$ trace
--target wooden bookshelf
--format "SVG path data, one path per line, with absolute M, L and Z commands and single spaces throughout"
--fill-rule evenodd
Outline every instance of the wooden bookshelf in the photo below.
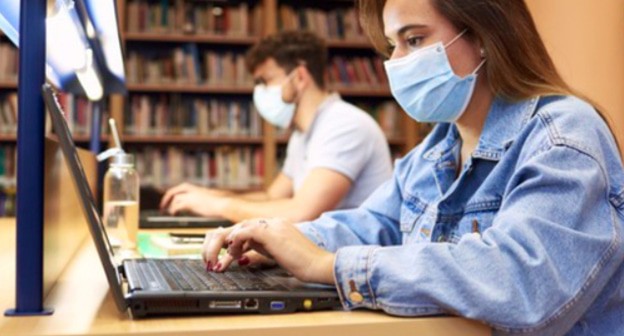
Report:
M 371 49 L 372 47 L 371 43 L 366 40 L 354 40 L 352 41 L 340 39 L 326 39 L 326 43 L 329 48 L 342 49 Z
M 202 144 L 245 145 L 260 145 L 264 142 L 262 137 L 236 136 L 223 136 L 191 135 L 166 135 L 150 136 L 128 135 L 121 136 L 123 143 L 132 144 L 169 144 L 173 145 L 178 144 Z M 18 140 L 14 134 L 0 134 L 0 143 L 13 143 Z M 87 135 L 76 135 L 72 137 L 76 143 L 81 143 L 89 142 L 91 138 Z M 105 142 L 109 141 L 109 135 L 102 135 L 100 141 Z
M 133 92 L 158 92 L 181 93 L 206 94 L 253 94 L 253 86 L 220 85 L 207 85 L 185 84 L 127 84 L 128 91 Z
M 189 33 L 173 32 L 178 28 L 167 31 L 137 32 L 121 31 L 121 39 L 126 51 L 143 48 L 172 48 L 188 43 L 201 45 L 202 50 L 210 50 L 213 45 L 215 50 L 233 50 L 240 52 L 257 42 L 259 38 L 277 32 L 281 5 L 296 3 L 277 0 L 248 1 L 261 7 L 264 24 L 261 31 L 253 31 L 258 36 L 246 36 L 195 32 Z M 264 184 L 268 185 L 276 174 L 277 168 L 277 146 L 283 147 L 288 142 L 288 135 L 278 135 L 274 127 L 263 121 L 262 136 L 220 136 L 198 135 L 123 135 L 123 141 L 134 146 L 170 146 L 183 145 L 187 148 L 204 148 L 201 146 L 260 146 L 264 154 Z M 232 96 L 246 96 L 250 102 L 254 87 L 248 83 L 240 85 L 223 83 L 218 85 L 208 84 L 173 83 L 129 83 L 127 87 L 130 95 L 181 94 L 206 95 L 210 98 L 227 100 Z M 329 84 L 330 90 L 337 92 L 349 102 L 366 101 L 382 101 L 393 100 L 389 87 L 385 84 L 377 86 L 358 83 L 353 85 Z M 403 113 L 399 118 L 397 136 L 388 136 L 388 142 L 395 152 L 406 153 L 420 141 L 422 136 L 419 131 L 419 126 Z M 370 57 L 376 55 L 367 39 L 363 35 L 355 37 L 331 37 L 326 39 L 331 54 L 359 55 Z M 128 106 L 128 98 L 115 97 L 115 104 L 111 104 L 111 115 L 117 119 L 119 125 Z M 117 0 L 119 12 L 120 27 L 126 28 L 128 0 Z M 343 8 L 350 6 L 349 1 L 332 0 L 323 2 L 320 7 L 327 9 L 333 6 Z M 313 1 L 303 2 L 302 7 L 320 5 Z M 228 6 L 228 2 L 223 2 L 222 6 Z M 380 71 L 377 63 L 376 71 Z M 298 9 L 299 3 L 294 4 Z
M 7 143 L 12 143 L 17 141 L 16 135 L 14 134 L 0 134 L 0 143 L 4 142 Z
M 74 142 L 79 143 L 87 143 L 91 141 L 90 136 L 88 135 L 74 135 L 73 138 Z M 100 142 L 107 142 L 109 137 L 105 135 L 102 135 L 100 138 Z
M 169 32 L 157 33 L 143 33 L 127 32 L 122 35 L 123 39 L 128 42 L 153 42 L 186 43 L 201 43 L 212 44 L 249 46 L 255 43 L 259 37 L 228 36 L 229 35 L 213 35 L 197 33 L 193 34 L 173 33 Z
M 253 86 L 217 85 L 171 84 L 128 84 L 128 91 L 133 92 L 158 92 L 181 93 L 206 94 L 253 94 Z M 388 97 L 391 95 L 389 87 L 385 86 L 377 88 L 371 88 L 367 89 L 330 85 L 330 90 L 338 92 L 340 95 L 350 97 Z
M 18 84 L 17 81 L 0 81 L 0 90 L 15 90 L 18 88 Z
M 228 145 L 262 145 L 263 140 L 262 137 L 240 136 L 218 136 L 196 135 L 169 135 L 147 136 L 124 135 L 122 139 L 124 143 L 131 144 L 166 144 L 170 145 L 181 144 L 195 144 Z

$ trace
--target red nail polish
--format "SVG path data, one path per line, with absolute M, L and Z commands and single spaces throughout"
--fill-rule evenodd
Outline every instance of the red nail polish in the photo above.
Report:
M 206 271 L 211 271 L 212 269 L 212 262 L 208 261 L 206 265 Z
M 220 262 L 218 263 L 214 266 L 212 270 L 216 272 L 219 272 L 221 269 L 222 265 Z
M 246 256 L 244 256 L 238 259 L 238 265 L 241 266 L 245 266 L 249 264 L 250 263 L 250 259 Z
M 227 242 L 227 244 L 228 246 L 233 244 L 233 241 L 231 240 Z

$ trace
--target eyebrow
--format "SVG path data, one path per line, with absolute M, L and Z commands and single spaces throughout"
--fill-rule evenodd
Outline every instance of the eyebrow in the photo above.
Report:
M 406 33 L 406 31 L 413 29 L 418 28 L 422 29 L 427 27 L 426 25 L 418 24 L 411 24 L 401 27 L 397 32 L 397 36 L 400 36 Z M 389 38 L 387 35 L 386 38 Z

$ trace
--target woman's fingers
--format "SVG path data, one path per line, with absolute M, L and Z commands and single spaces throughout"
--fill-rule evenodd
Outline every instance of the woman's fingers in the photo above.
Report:
M 217 272 L 222 272 L 226 270 L 234 260 L 231 255 L 227 254 L 225 254 L 219 259 L 218 260 L 212 271 Z
M 226 238 L 226 242 L 228 245 L 228 253 L 235 259 L 239 258 L 251 247 L 250 244 L 254 244 L 254 248 L 262 245 L 268 230 L 269 222 L 263 219 L 259 219 L 261 220 L 246 221 L 237 226 Z M 266 251 L 258 251 L 262 253 Z
M 242 257 L 238 259 L 238 264 L 241 266 L 275 266 L 276 264 L 275 260 L 272 259 L 252 250 L 245 253 Z
M 220 252 L 222 247 L 224 246 L 225 238 L 229 233 L 230 229 L 224 229 L 220 227 L 220 228 L 210 231 L 206 235 L 204 242 L 202 256 L 207 266 L 207 269 L 210 270 L 217 265 L 218 261 L 218 256 Z

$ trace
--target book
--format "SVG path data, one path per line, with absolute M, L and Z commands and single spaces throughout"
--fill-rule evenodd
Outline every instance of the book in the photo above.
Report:
M 203 242 L 199 241 L 187 241 L 174 239 L 169 233 L 155 233 L 139 232 L 137 235 L 137 249 L 140 255 L 144 257 L 155 258 L 178 257 L 193 257 L 200 258 L 203 246 Z

